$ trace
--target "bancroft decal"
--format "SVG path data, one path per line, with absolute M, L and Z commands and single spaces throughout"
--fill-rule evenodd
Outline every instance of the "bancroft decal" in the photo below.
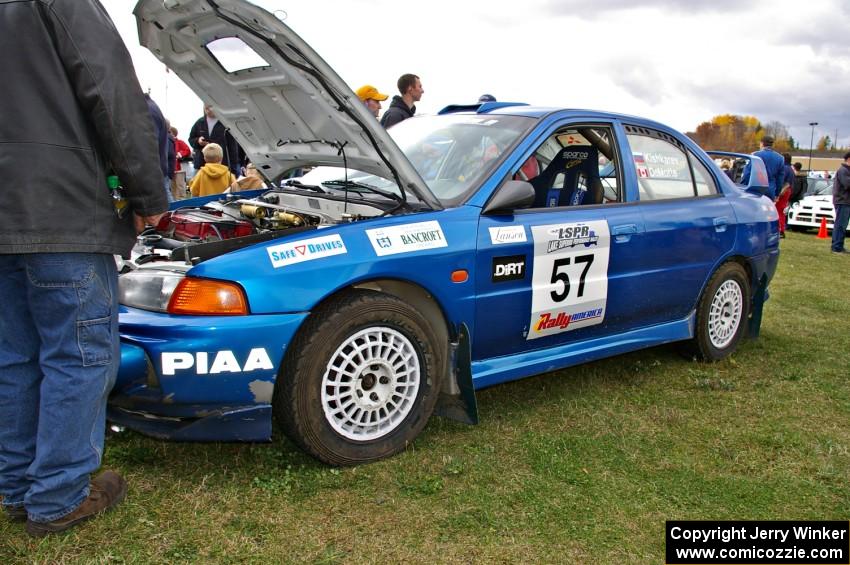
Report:
M 377 256 L 383 256 L 444 247 L 448 244 L 438 221 L 428 221 L 412 224 L 407 224 L 377 229 L 365 230 Z
M 326 236 L 286 243 L 266 248 L 273 266 L 277 268 L 310 260 L 348 253 L 340 234 L 335 234 Z
M 212 374 L 249 372 L 257 370 L 272 370 L 274 367 L 268 354 L 264 348 L 254 348 L 249 353 L 244 363 L 240 364 L 233 351 L 226 350 L 213 353 L 203 352 L 165 352 L 161 354 L 162 375 L 175 375 L 176 371 L 194 369 L 195 373 L 199 375 Z M 212 364 L 209 363 L 212 356 Z
M 489 227 L 489 231 L 492 245 L 516 243 L 522 243 L 527 241 L 526 234 L 524 226 L 506 226 L 502 227 Z

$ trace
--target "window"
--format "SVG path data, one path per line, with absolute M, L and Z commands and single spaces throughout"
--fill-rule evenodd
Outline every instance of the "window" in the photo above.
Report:
M 530 181 L 536 192 L 534 207 L 552 207 L 607 204 L 621 201 L 617 162 L 611 129 L 603 126 L 572 126 L 557 131 L 543 142 L 514 172 L 513 179 Z
M 697 192 L 697 196 L 705 196 L 717 194 L 718 192 L 716 184 L 713 178 L 708 170 L 696 156 L 691 151 L 687 151 L 692 163 Z
M 695 189 L 687 155 L 675 139 L 662 133 L 641 128 L 627 127 L 627 136 L 631 149 L 638 180 L 640 200 L 654 200 L 691 197 L 695 197 Z

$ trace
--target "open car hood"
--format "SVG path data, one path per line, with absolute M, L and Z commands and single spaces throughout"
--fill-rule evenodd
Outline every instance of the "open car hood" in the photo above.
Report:
M 212 105 L 218 118 L 227 126 L 258 168 L 269 178 L 275 178 L 292 168 L 314 165 L 342 166 L 347 161 L 348 167 L 390 179 L 432 209 L 443 207 L 399 148 L 347 85 L 312 48 L 272 14 L 244 0 L 140 0 L 134 10 L 138 25 L 140 43 L 180 77 L 201 98 Z

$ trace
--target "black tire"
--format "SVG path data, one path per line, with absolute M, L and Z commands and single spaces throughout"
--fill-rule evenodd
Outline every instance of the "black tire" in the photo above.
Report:
M 710 279 L 700 298 L 697 308 L 695 335 L 693 339 L 684 343 L 684 352 L 689 356 L 694 356 L 703 361 L 719 361 L 734 352 L 738 343 L 745 333 L 748 320 L 750 303 L 750 288 L 746 271 L 739 263 L 729 262 L 720 266 Z
M 441 347 L 431 326 L 421 314 L 396 297 L 378 292 L 357 290 L 333 299 L 316 310 L 307 321 L 289 347 L 275 389 L 273 409 L 287 436 L 317 459 L 332 465 L 351 465 L 375 461 L 403 451 L 424 428 L 434 409 L 440 388 L 440 376 L 445 367 L 445 347 Z

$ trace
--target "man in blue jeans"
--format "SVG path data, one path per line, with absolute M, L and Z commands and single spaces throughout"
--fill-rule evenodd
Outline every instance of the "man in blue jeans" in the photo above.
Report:
M 833 187 L 833 201 L 835 212 L 832 235 L 832 240 L 831 251 L 834 253 L 847 253 L 844 246 L 845 234 L 850 218 L 850 151 L 843 156 L 844 162 L 836 172 Z
M 99 0 L 0 0 L 0 29 L 15 33 L 0 33 L 0 66 L 9 80 L 0 81 L 0 97 L 11 116 L 0 121 L 0 178 L 4 178 L 3 205 L 0 209 L 0 295 L 4 301 L 0 325 L 0 493 L 5 516 L 14 521 L 26 521 L 26 531 L 35 537 L 65 530 L 119 503 L 127 493 L 127 482 L 110 470 L 94 477 L 103 453 L 106 402 L 120 363 L 117 327 L 117 274 L 113 254 L 127 254 L 141 225 L 156 222 L 166 208 L 153 125 L 128 52 Z M 106 178 L 109 171 L 119 175 L 133 214 L 118 216 Z

